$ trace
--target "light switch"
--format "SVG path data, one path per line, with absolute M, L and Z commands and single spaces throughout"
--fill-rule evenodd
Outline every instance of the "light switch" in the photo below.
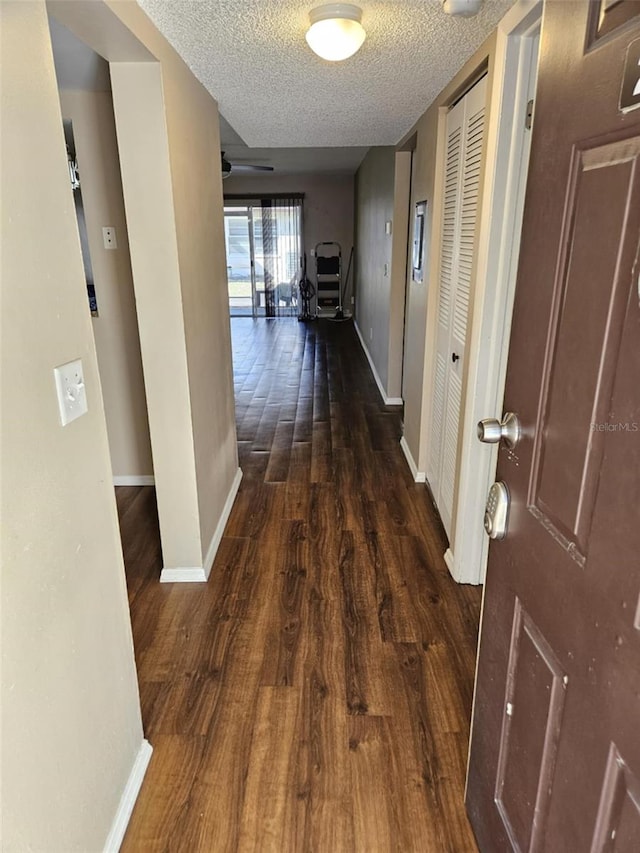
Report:
M 104 248 L 108 250 L 117 248 L 117 244 L 116 233 L 115 227 L 107 226 L 102 228 L 103 234 Z
M 385 222 L 385 234 L 387 235 L 391 235 L 392 233 L 392 220 L 389 220 Z
M 88 411 L 82 366 L 82 361 L 79 359 L 54 368 L 54 372 L 61 422 L 63 427 Z

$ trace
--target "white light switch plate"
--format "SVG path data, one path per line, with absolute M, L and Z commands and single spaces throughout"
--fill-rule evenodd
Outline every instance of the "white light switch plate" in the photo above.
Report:
M 56 385 L 61 422 L 63 426 L 68 424 L 88 411 L 81 359 L 79 359 L 54 368 L 54 374 Z
M 109 250 L 117 248 L 117 244 L 116 233 L 115 227 L 107 226 L 102 228 L 103 236 L 104 248 Z

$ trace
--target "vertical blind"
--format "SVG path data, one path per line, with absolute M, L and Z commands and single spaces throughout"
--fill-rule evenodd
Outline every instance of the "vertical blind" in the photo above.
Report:
M 297 314 L 298 302 L 298 285 L 302 272 L 303 247 L 302 242 L 302 199 L 293 197 L 266 197 L 261 199 L 262 264 L 264 272 L 265 306 L 265 316 L 270 317 Z

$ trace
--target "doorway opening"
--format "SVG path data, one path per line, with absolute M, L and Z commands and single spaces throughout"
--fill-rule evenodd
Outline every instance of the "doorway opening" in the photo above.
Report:
M 224 224 L 227 265 L 227 274 L 230 316 L 258 316 L 260 299 L 256 298 L 259 294 L 255 273 L 254 224 L 251 207 L 224 207 Z
M 229 306 L 231 316 L 268 317 L 295 316 L 298 312 L 298 287 L 302 266 L 302 198 L 288 198 L 272 197 L 259 200 L 225 198 L 224 220 Z
M 79 170 L 76 152 L 72 121 L 68 119 L 63 119 L 63 124 L 70 178 L 74 201 L 79 236 L 90 311 L 92 317 L 99 317 L 99 313 L 95 289 L 94 278 L 89 243 Z
M 435 471 L 447 471 L 447 492 L 438 509 L 444 509 L 449 545 L 444 557 L 453 578 L 462 583 L 480 584 L 484 581 L 488 544 L 482 522 L 487 495 L 495 474 L 495 455 L 490 449 L 480 450 L 475 428 L 479 420 L 501 412 L 506 360 L 517 265 L 531 131 L 530 109 L 536 82 L 541 2 L 527 7 L 515 6 L 499 24 L 491 69 L 487 79 L 487 102 L 490 106 L 486 119 L 484 153 L 480 154 L 483 165 L 479 176 L 476 225 L 469 239 L 474 245 L 464 323 L 458 323 L 463 348 L 441 346 L 439 365 L 438 289 L 428 299 L 426 345 L 429 363 L 435 366 L 425 377 L 424 397 L 426 401 L 420 458 L 426 462 L 427 451 L 441 445 L 433 439 L 433 423 L 443 424 L 452 399 L 458 413 L 456 429 L 450 429 L 448 451 L 425 464 L 430 485 L 439 478 Z M 447 119 L 454 111 L 458 93 L 453 93 L 453 102 L 441 110 L 438 131 L 438 170 L 435 186 L 431 276 L 440 279 L 440 265 L 447 274 L 444 239 L 447 235 L 444 204 L 446 192 Z M 436 392 L 444 385 L 435 376 L 438 365 L 443 370 L 458 371 L 447 397 Z M 481 64 L 468 76 L 469 83 L 485 70 L 486 64 Z M 465 164 L 470 174 L 477 164 L 474 158 Z M 456 152 L 453 138 L 449 147 L 453 156 Z M 477 184 L 469 180 L 470 194 Z

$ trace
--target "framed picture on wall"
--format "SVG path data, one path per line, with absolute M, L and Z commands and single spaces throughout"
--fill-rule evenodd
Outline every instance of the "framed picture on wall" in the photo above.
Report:
M 424 278 L 425 252 L 425 237 L 426 201 L 421 201 L 416 203 L 415 210 L 413 244 L 413 272 L 412 277 L 415 282 L 421 283 Z

